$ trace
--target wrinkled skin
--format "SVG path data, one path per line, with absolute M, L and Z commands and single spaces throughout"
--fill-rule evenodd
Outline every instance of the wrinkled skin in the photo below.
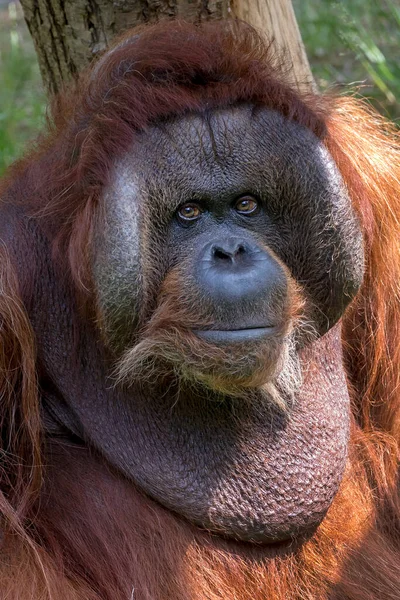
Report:
M 325 515 L 339 487 L 346 465 L 349 428 L 349 399 L 341 358 L 340 317 L 360 286 L 363 273 L 363 255 L 361 231 L 336 168 L 320 141 L 311 132 L 271 111 L 242 106 L 201 116 L 195 115 L 158 125 L 137 137 L 130 153 L 115 165 L 113 183 L 105 190 L 92 246 L 92 263 L 98 331 L 90 321 L 81 327 L 78 352 L 70 323 L 75 304 L 70 292 L 60 284 L 55 287 L 49 249 L 32 313 L 38 340 L 39 358 L 45 375 L 43 405 L 49 434 L 60 434 L 66 429 L 92 444 L 145 493 L 184 518 L 229 538 L 266 543 L 312 532 Z M 229 242 L 233 238 L 254 249 L 273 274 L 274 290 L 264 277 L 249 297 L 238 288 L 247 269 L 218 287 L 219 276 L 210 280 L 202 258 L 212 244 Z M 187 202 L 200 206 L 202 213 L 196 221 L 185 224 L 177 216 L 178 209 Z M 240 215 L 235 208 L 238 198 L 251 196 L 259 205 L 254 214 Z M 53 306 L 62 305 L 64 311 L 41 315 L 41 301 L 53 286 Z M 225 332 L 250 331 L 238 338 Z M 116 369 L 121 378 L 117 385 L 112 377 Z M 299 294 L 303 302 L 292 308 Z M 259 328 L 271 328 L 258 336 Z

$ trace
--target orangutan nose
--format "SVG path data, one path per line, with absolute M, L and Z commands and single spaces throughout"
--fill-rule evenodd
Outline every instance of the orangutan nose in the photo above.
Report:
M 278 293 L 280 298 L 285 297 L 287 293 L 287 279 L 284 270 L 274 257 L 256 244 L 243 239 L 230 237 L 217 242 L 209 242 L 201 249 L 198 262 L 195 271 L 195 276 L 200 289 L 208 298 L 217 303 L 244 305 L 256 302 L 261 299 L 265 300 L 272 295 Z

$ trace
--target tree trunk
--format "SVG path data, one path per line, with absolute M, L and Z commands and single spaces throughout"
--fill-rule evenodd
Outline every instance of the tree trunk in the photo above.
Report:
M 194 22 L 232 17 L 236 17 L 245 20 L 275 40 L 276 46 L 285 53 L 286 60 L 292 63 L 294 76 L 299 85 L 312 83 L 312 77 L 290 0 L 21 0 L 25 18 L 34 41 L 44 82 L 50 94 L 57 92 L 63 83 L 87 66 L 94 57 L 108 46 L 114 36 L 129 28 L 141 23 L 157 21 L 164 18 L 178 18 Z
M 291 0 L 231 0 L 232 10 L 234 16 L 249 23 L 259 30 L 264 32 L 269 38 L 274 39 L 277 49 L 283 52 L 287 62 L 292 65 L 294 77 L 299 87 L 308 86 L 314 87 L 313 79 L 305 50 L 297 23 Z

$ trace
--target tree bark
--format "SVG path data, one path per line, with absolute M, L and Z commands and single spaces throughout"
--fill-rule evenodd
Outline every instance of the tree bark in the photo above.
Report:
M 287 62 L 291 61 L 294 76 L 299 85 L 309 85 L 312 81 L 312 77 L 290 0 L 21 0 L 25 18 L 34 41 L 44 83 L 50 94 L 56 93 L 64 83 L 88 65 L 95 56 L 109 45 L 114 36 L 133 26 L 166 18 L 178 18 L 195 22 L 233 17 L 245 20 L 274 40 L 278 48 L 283 51 Z
M 257 29 L 264 32 L 268 37 L 274 40 L 277 50 L 284 53 L 286 64 L 291 65 L 295 79 L 299 87 L 313 87 L 314 83 L 306 53 L 296 19 L 291 0 L 231 0 L 233 15 L 238 18 L 248 22 Z

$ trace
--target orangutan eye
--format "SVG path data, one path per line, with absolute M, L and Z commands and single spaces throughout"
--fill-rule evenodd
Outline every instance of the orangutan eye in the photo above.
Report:
M 201 216 L 202 212 L 199 206 L 191 203 L 188 203 L 183 205 L 178 209 L 177 213 L 179 218 L 184 221 L 195 221 Z
M 238 213 L 247 215 L 253 213 L 257 210 L 258 206 L 257 201 L 253 197 L 249 196 L 245 196 L 236 201 L 235 209 Z

